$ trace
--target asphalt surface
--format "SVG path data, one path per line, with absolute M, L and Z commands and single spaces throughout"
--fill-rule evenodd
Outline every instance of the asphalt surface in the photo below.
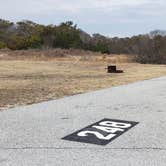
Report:
M 61 99 L 28 106 L 11 109 L 0 113 L 0 166 L 165 166 L 166 164 L 166 77 L 143 81 L 128 85 L 106 89 L 90 93 L 68 97 Z M 139 122 L 140 123 L 105 146 L 62 140 L 61 138 L 105 118 Z

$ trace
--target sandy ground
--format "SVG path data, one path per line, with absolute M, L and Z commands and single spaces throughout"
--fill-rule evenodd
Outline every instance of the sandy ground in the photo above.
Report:
M 92 91 L 104 88 L 126 84 L 138 81 L 162 76 L 166 75 L 166 65 L 146 65 L 135 63 L 126 63 L 124 56 L 121 60 L 120 56 L 110 58 L 106 56 L 89 57 L 73 56 L 66 57 L 62 57 L 47 59 L 15 59 L 0 59 L 0 111 L 10 107 L 14 107 L 20 105 L 24 105 L 60 98 L 66 96 Z M 108 64 L 113 64 L 113 63 L 117 65 L 119 69 L 123 69 L 125 73 L 117 74 L 108 74 L 106 68 Z

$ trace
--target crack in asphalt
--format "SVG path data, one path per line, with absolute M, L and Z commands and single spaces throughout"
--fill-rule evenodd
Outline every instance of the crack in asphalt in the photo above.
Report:
M 139 147 L 123 148 L 102 148 L 88 147 L 90 148 L 82 147 L 24 147 L 6 148 L 0 147 L 0 150 L 160 150 L 165 151 L 166 149 L 166 148 L 150 147 Z

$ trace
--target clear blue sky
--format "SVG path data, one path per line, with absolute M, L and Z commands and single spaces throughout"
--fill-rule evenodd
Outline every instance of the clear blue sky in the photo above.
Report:
M 91 34 L 94 33 L 100 33 L 104 35 L 111 36 L 120 36 L 118 37 L 131 36 L 137 34 L 143 34 L 155 29 L 166 29 L 166 0 L 0 0 L 0 18 L 5 19 L 11 20 L 16 22 L 21 20 L 26 19 L 34 21 L 38 23 L 47 24 L 58 24 L 62 22 L 70 20 L 77 24 L 80 28 Z

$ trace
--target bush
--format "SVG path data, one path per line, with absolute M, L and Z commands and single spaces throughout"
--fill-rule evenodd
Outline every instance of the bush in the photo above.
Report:
M 0 42 L 0 49 L 6 48 L 7 47 L 6 43 L 5 43 L 1 41 Z
M 24 36 L 12 36 L 8 41 L 7 45 L 8 47 L 9 48 L 13 50 L 19 50 L 31 48 L 40 48 L 42 44 L 42 41 L 40 37 L 38 36 L 22 37 Z
M 7 43 L 7 47 L 10 49 L 15 50 L 27 49 L 28 47 L 28 42 L 27 38 L 26 38 L 22 36 L 14 36 L 10 37 Z
M 56 29 L 54 44 L 54 47 L 59 47 L 67 49 L 72 48 L 80 48 L 82 43 L 81 41 L 80 34 L 79 36 L 80 31 L 76 28 L 76 25 L 73 25 L 73 23 L 69 21 L 70 22 L 63 23 L 59 26 Z
M 34 36 L 30 36 L 27 40 L 27 44 L 28 48 L 40 48 L 42 45 L 42 41 L 40 37 L 36 35 L 32 35 Z
M 166 37 L 158 36 L 156 36 L 152 39 L 148 39 L 139 41 L 142 43 L 138 45 L 138 48 L 139 52 L 137 52 L 136 61 L 140 63 L 144 63 L 159 64 L 166 64 Z

